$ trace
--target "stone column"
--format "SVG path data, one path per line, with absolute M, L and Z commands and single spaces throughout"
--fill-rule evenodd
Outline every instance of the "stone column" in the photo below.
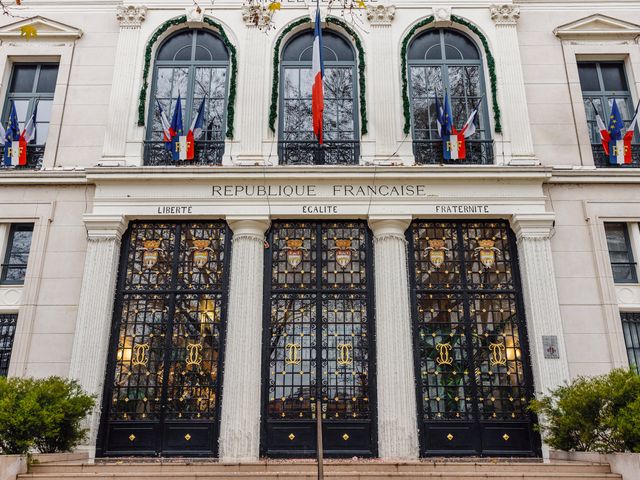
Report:
M 407 264 L 407 251 L 405 231 L 411 221 L 410 217 L 402 218 L 370 219 L 369 224 L 374 234 L 375 268 L 376 329 L 378 422 L 379 454 L 382 459 L 414 459 L 418 457 L 419 448 L 417 422 L 416 387 L 414 373 L 414 364 Z
M 237 99 L 238 105 L 237 109 L 238 119 L 236 123 L 239 151 L 236 156 L 237 162 L 254 164 L 263 162 L 262 144 L 263 136 L 266 130 L 265 99 L 271 96 L 265 86 L 270 85 L 269 69 L 264 68 L 264 58 L 271 55 L 267 53 L 270 42 L 263 29 L 269 24 L 272 13 L 269 9 L 258 9 L 244 6 L 242 10 L 242 16 L 246 26 L 244 46 L 240 55 L 241 60 L 238 93 Z
M 529 164 L 536 163 L 531 132 L 518 38 L 516 24 L 520 14 L 520 10 L 518 6 L 510 4 L 502 4 L 490 6 L 491 19 L 496 23 L 496 31 L 495 56 L 498 66 L 497 74 L 499 81 L 499 98 L 500 106 L 504 114 L 503 128 L 507 137 L 511 141 L 512 164 Z
M 257 460 L 259 456 L 261 395 L 261 366 L 264 251 L 264 234 L 269 225 L 269 218 L 241 219 L 228 219 L 228 223 L 233 232 L 227 328 L 219 444 L 219 456 L 222 461 L 244 462 Z
M 376 100 L 370 106 L 372 113 L 372 132 L 375 136 L 375 154 L 376 160 L 395 160 L 388 158 L 395 152 L 397 145 L 396 133 L 398 128 L 397 116 L 396 112 L 397 106 L 395 91 L 396 68 L 394 63 L 388 61 L 395 56 L 395 45 L 392 35 L 391 24 L 395 16 L 395 6 L 376 5 L 367 7 L 367 17 L 371 26 L 372 51 L 374 54 L 367 57 L 369 63 L 368 76 L 376 81 L 368 82 L 368 86 L 371 90 L 370 97 Z
M 84 422 L 89 431 L 83 448 L 89 450 L 92 455 L 95 451 L 96 439 L 100 416 L 104 380 L 117 276 L 121 237 L 127 225 L 122 216 L 109 217 L 85 216 L 85 225 L 88 231 L 88 240 L 82 284 L 78 308 L 70 368 L 69 377 L 78 380 L 82 388 L 88 393 L 97 397 L 94 409 Z
M 136 56 L 139 38 L 140 27 L 146 16 L 147 7 L 136 5 L 122 5 L 117 7 L 116 18 L 120 24 L 120 28 L 117 45 L 108 116 L 103 151 L 103 157 L 113 157 L 106 160 L 124 160 L 126 147 L 126 141 L 129 124 L 129 116 L 131 105 L 134 100 L 132 95 L 136 70 L 139 60 Z
M 563 329 L 550 242 L 550 234 L 554 218 L 554 214 L 539 214 L 537 215 L 515 215 L 513 219 L 513 227 L 517 237 L 519 258 L 525 307 L 527 328 L 530 344 L 532 367 L 536 392 L 546 393 L 550 390 L 570 379 L 564 339 Z M 545 358 L 545 351 L 543 343 L 543 336 L 551 336 L 557 339 L 557 358 Z

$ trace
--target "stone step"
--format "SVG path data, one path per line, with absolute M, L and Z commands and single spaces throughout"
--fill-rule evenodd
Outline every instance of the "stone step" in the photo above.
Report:
M 343 472 L 325 472 L 325 479 L 356 480 L 372 480 L 391 479 L 412 480 L 427 479 L 450 480 L 479 480 L 483 479 L 508 480 L 622 480 L 620 475 L 604 473 L 594 473 L 576 472 L 572 473 L 538 472 L 519 472 L 499 471 L 481 473 L 475 472 L 368 472 L 347 471 Z M 316 473 L 310 472 L 175 472 L 133 472 L 124 473 L 42 473 L 38 474 L 30 473 L 17 476 L 19 480 L 56 480 L 111 479 L 138 479 L 142 480 L 165 479 L 190 480 L 212 479 L 255 480 L 313 480 L 317 478 Z
M 141 473 L 249 473 L 255 472 L 274 473 L 300 472 L 313 473 L 317 468 L 314 462 L 305 462 L 295 461 L 290 463 L 274 462 L 232 463 L 196 462 L 140 462 L 133 461 L 129 462 L 87 463 L 77 464 L 69 463 L 65 464 L 31 465 L 28 472 L 36 474 L 44 473 L 103 474 L 136 472 Z M 610 466 L 606 464 L 600 464 L 559 462 L 549 463 L 519 462 L 515 463 L 499 461 L 495 462 L 373 462 L 330 462 L 325 464 L 325 473 L 357 471 L 361 473 L 403 473 L 410 472 L 428 473 L 443 472 L 447 473 L 458 472 L 478 473 L 497 472 L 526 473 L 530 472 L 549 473 L 611 473 Z

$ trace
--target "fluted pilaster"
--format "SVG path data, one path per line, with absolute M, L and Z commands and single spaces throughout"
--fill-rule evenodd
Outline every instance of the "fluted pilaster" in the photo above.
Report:
M 512 161 L 531 161 L 535 158 L 529 118 L 519 45 L 516 24 L 520 14 L 519 7 L 511 4 L 503 4 L 490 6 L 491 17 L 496 25 L 496 57 L 499 69 L 498 74 L 502 99 L 501 105 L 506 117 L 504 123 L 506 133 L 511 142 Z
M 563 328 L 553 264 L 550 240 L 550 231 L 552 227 L 553 215 L 523 216 L 519 215 L 514 218 L 514 227 L 518 240 L 518 249 L 527 322 L 527 329 L 530 339 L 531 353 L 535 387 L 536 391 L 545 393 L 569 379 L 569 372 L 565 347 Z M 543 336 L 556 336 L 558 343 L 557 358 L 545 358 Z
M 369 222 L 374 235 L 375 271 L 377 377 L 378 427 L 379 456 L 384 459 L 413 459 L 418 457 L 417 413 L 412 342 L 411 315 L 410 315 L 406 241 L 404 233 L 411 219 L 376 219 Z
M 95 407 L 85 421 L 85 426 L 90 430 L 84 443 L 94 449 L 100 417 L 101 401 L 107 356 L 117 275 L 121 236 L 126 225 L 120 217 L 107 220 L 102 219 L 97 223 L 87 223 L 88 233 L 88 242 L 77 316 L 69 375 L 70 378 L 78 380 L 82 388 L 88 393 L 97 397 Z
M 264 234 L 269 225 L 268 219 L 244 220 L 229 220 L 229 224 L 234 233 L 232 242 L 233 248 L 230 277 L 227 335 L 225 357 L 220 433 L 220 458 L 224 461 L 253 461 L 259 458 L 260 425 L 262 318 L 263 294 Z
M 371 26 L 371 38 L 375 54 L 369 57 L 370 67 L 369 76 L 375 80 L 369 84 L 371 91 L 371 98 L 377 99 L 372 106 L 373 125 L 376 141 L 376 158 L 381 159 L 388 159 L 396 149 L 396 138 L 395 134 L 397 130 L 396 112 L 397 104 L 395 100 L 396 96 L 391 93 L 394 89 L 396 71 L 389 61 L 394 55 L 394 45 L 392 34 L 391 24 L 395 16 L 395 6 L 375 5 L 367 8 L 367 17 Z
M 133 99 L 132 97 L 136 67 L 139 63 L 136 57 L 136 50 L 141 24 L 146 16 L 146 7 L 133 5 L 123 5 L 117 7 L 116 18 L 120 24 L 120 29 L 118 39 L 109 107 L 108 120 L 103 151 L 103 157 L 124 157 L 125 153 L 129 113 Z

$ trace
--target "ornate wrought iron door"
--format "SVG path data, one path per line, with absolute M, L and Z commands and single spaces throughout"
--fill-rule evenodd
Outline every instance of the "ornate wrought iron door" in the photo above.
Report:
M 104 397 L 101 427 L 97 455 L 192 455 L 215 456 L 217 452 L 219 401 L 226 312 L 227 273 L 230 249 L 229 234 L 225 223 L 132 223 L 124 237 Z
M 374 362 L 372 294 L 373 289 L 371 241 L 365 222 L 314 223 L 306 222 L 281 222 L 273 225 L 269 238 L 270 247 L 267 251 L 265 278 L 264 401 L 262 443 L 263 453 L 270 456 L 312 456 L 316 450 L 316 396 L 320 394 L 325 454 L 332 456 L 371 456 L 376 451 Z
M 416 372 L 421 420 L 421 449 L 423 455 L 461 454 L 514 455 L 539 455 L 539 438 L 533 431 L 534 416 L 525 409 L 533 394 L 528 345 L 514 236 L 506 221 L 487 222 L 414 222 L 409 233 L 415 339 Z

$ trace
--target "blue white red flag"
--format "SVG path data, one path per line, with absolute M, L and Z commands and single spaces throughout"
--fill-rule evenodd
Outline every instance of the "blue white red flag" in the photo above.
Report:
M 195 140 L 202 134 L 204 123 L 204 113 L 205 99 L 203 99 L 197 112 L 196 116 L 193 121 L 188 132 L 187 137 L 187 142 L 188 146 L 187 153 L 187 159 L 190 160 L 194 159 L 195 155 Z
M 37 102 L 33 111 L 33 112 L 24 129 L 21 135 L 21 140 L 24 140 L 25 146 L 33 139 L 35 138 L 36 133 L 37 111 Z
M 170 127 L 172 131 L 172 157 L 174 161 L 187 160 L 188 148 L 187 135 L 184 134 L 182 108 L 180 95 L 179 94 L 175 107 Z
M 313 127 L 314 134 L 318 140 L 319 144 L 323 144 L 323 122 L 324 100 L 323 82 L 324 74 L 323 49 L 320 9 L 317 8 L 314 31 L 314 36 L 312 62 L 313 85 L 312 88 L 312 105 Z
M 628 138 L 622 134 L 622 129 L 625 127 L 623 121 L 615 99 L 614 99 L 612 104 L 611 113 L 609 120 L 608 133 L 610 138 L 608 147 L 610 164 L 617 165 L 631 163 L 631 136 Z
M 460 160 L 465 158 L 466 154 L 464 132 L 458 132 L 453 123 L 453 118 L 450 101 L 447 93 L 445 95 L 443 110 L 442 130 L 443 150 L 443 156 L 445 160 Z
M 172 151 L 172 137 L 175 135 L 171 128 L 171 124 L 168 119 L 166 114 L 159 101 L 157 100 L 159 111 L 160 119 L 163 130 L 163 139 L 165 146 L 166 151 Z
M 20 137 L 21 137 L 15 104 L 11 101 L 11 108 L 8 126 L 5 133 L 4 152 L 4 162 L 5 166 L 13 166 L 26 165 L 26 144 L 23 149 L 21 146 Z
M 440 138 L 443 138 L 444 111 L 439 101 L 438 95 L 436 95 L 435 98 L 436 120 L 437 129 L 437 133 Z

